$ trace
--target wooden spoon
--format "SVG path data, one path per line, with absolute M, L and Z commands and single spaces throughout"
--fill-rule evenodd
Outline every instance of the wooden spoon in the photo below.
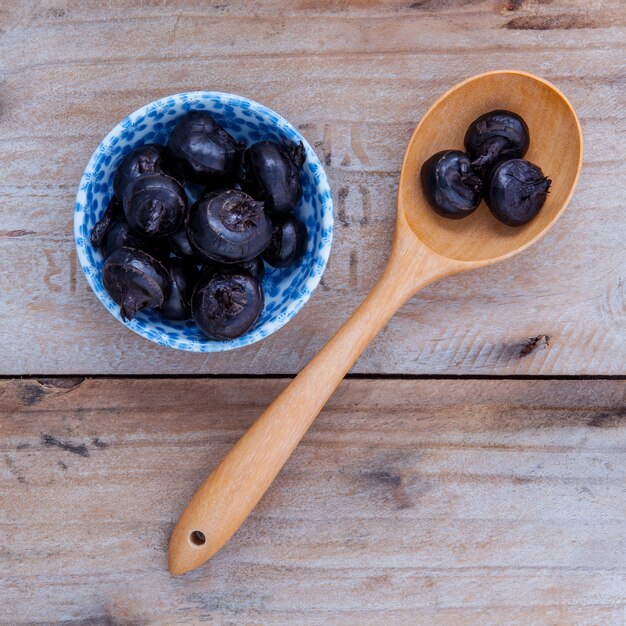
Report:
M 495 71 L 475 76 L 453 87 L 428 110 L 413 133 L 406 152 L 400 177 L 395 236 L 387 267 L 373 290 L 351 317 L 240 439 L 195 494 L 175 527 L 169 544 L 168 561 L 171 574 L 179 575 L 199 566 L 219 550 L 238 529 L 268 488 L 332 393 L 366 347 L 403 303 L 423 287 L 444 276 L 492 264 L 522 251 L 547 231 L 562 213 L 573 193 L 582 164 L 582 133 L 576 114 L 564 95 L 548 82 L 530 74 L 517 71 Z M 420 166 L 433 153 L 448 148 L 462 149 L 465 129 L 477 116 L 495 109 L 507 109 L 521 114 L 529 126 L 531 141 L 527 159 L 538 164 L 553 182 L 548 198 L 538 216 L 524 227 L 510 228 L 495 220 L 484 205 L 467 218 L 458 221 L 441 218 L 427 204 L 420 185 Z

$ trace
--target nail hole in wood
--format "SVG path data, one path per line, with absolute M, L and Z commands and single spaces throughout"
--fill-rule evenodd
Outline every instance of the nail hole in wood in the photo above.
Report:
M 206 538 L 204 532 L 197 530 L 195 530 L 190 533 L 189 538 L 191 544 L 197 546 L 203 546 L 206 542 Z

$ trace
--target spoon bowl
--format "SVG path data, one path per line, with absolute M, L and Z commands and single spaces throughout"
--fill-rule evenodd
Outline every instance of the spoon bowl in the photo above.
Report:
M 199 566 L 221 548 L 240 526 L 268 488 L 334 390 L 365 348 L 404 302 L 427 284 L 445 276 L 491 264 L 521 251 L 546 232 L 563 211 L 573 192 L 580 170 L 582 158 L 582 139 L 579 123 L 571 106 L 558 90 L 542 79 L 518 71 L 500 71 L 480 75 L 456 85 L 434 104 L 416 128 L 407 149 L 400 178 L 395 236 L 387 267 L 373 290 L 349 319 L 248 430 L 200 487 L 179 519 L 170 540 L 168 562 L 171 573 L 177 575 Z M 526 226 L 511 228 L 495 220 L 484 205 L 463 220 L 450 220 L 439 216 L 429 207 L 421 189 L 419 168 L 427 158 L 439 150 L 461 148 L 466 127 L 479 115 L 498 108 L 509 109 L 523 116 L 530 128 L 531 142 L 528 158 L 540 166 L 553 180 L 553 188 L 538 216 Z
M 478 75 L 459 83 L 437 100 L 423 117 L 409 141 L 401 174 L 397 208 L 404 213 L 412 230 L 422 243 L 438 255 L 463 262 L 482 264 L 503 259 L 524 249 L 548 230 L 563 212 L 573 192 L 582 164 L 582 132 L 575 111 L 562 93 L 548 82 L 531 74 L 519 71 L 497 71 Z M 535 219 L 522 227 L 509 227 L 495 219 L 484 202 L 474 213 L 461 220 L 446 219 L 433 211 L 425 198 L 420 181 L 420 169 L 423 162 L 434 153 L 446 149 L 463 149 L 463 141 L 467 126 L 480 115 L 495 109 L 510 110 L 522 116 L 529 127 L 530 147 L 524 158 L 538 165 L 553 182 L 544 205 Z

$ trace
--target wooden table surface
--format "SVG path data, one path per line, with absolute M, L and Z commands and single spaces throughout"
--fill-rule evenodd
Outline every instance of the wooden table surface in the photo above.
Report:
M 622 0 L 387 0 L 326 0 L 201 2 L 64 0 L 0 2 L 0 624 L 142 625 L 147 624 L 626 624 L 626 244 L 626 123 L 626 6 Z M 126 114 L 161 96 L 196 88 L 242 93 L 271 107 L 299 126 L 326 165 L 335 203 L 336 233 L 327 272 L 307 306 L 282 331 L 248 348 L 217 355 L 193 355 L 158 347 L 126 330 L 98 303 L 77 266 L 72 235 L 72 203 L 83 168 L 102 137 Z M 537 245 L 507 262 L 432 285 L 403 308 L 361 358 L 258 507 L 229 544 L 204 567 L 176 580 L 166 572 L 165 553 L 169 533 L 190 495 L 235 440 L 360 303 L 382 271 L 391 244 L 400 164 L 411 131 L 435 97 L 468 75 L 497 68 L 525 69 L 549 79 L 565 93 L 579 113 L 585 141 L 584 166 L 576 194 L 560 221 Z

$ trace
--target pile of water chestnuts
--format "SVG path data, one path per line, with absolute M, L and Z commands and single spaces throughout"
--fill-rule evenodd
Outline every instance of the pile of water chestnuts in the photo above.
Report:
M 154 309 L 169 320 L 193 320 L 202 333 L 211 339 L 226 340 L 239 337 L 253 327 L 264 307 L 263 277 L 266 263 L 274 267 L 285 267 L 298 262 L 306 252 L 308 237 L 306 226 L 292 212 L 302 197 L 301 171 L 306 158 L 304 145 L 261 141 L 248 146 L 232 137 L 207 111 L 193 111 L 178 120 L 166 145 L 148 144 L 136 147 L 124 157 L 114 175 L 113 196 L 104 213 L 91 231 L 91 242 L 105 257 L 102 276 L 104 287 L 120 308 L 123 320 L 130 320 L 141 310 Z M 200 191 L 194 203 L 190 201 L 192 187 Z
M 433 209 L 441 216 L 453 219 L 461 219 L 475 212 L 483 198 L 495 218 L 509 226 L 521 226 L 532 220 L 539 212 L 545 201 L 551 182 L 543 173 L 540 167 L 523 158 L 528 150 L 530 142 L 529 129 L 522 117 L 510 111 L 495 110 L 480 116 L 469 125 L 464 140 L 465 152 L 458 150 L 444 150 L 433 155 L 422 164 L 421 179 L 424 192 Z

